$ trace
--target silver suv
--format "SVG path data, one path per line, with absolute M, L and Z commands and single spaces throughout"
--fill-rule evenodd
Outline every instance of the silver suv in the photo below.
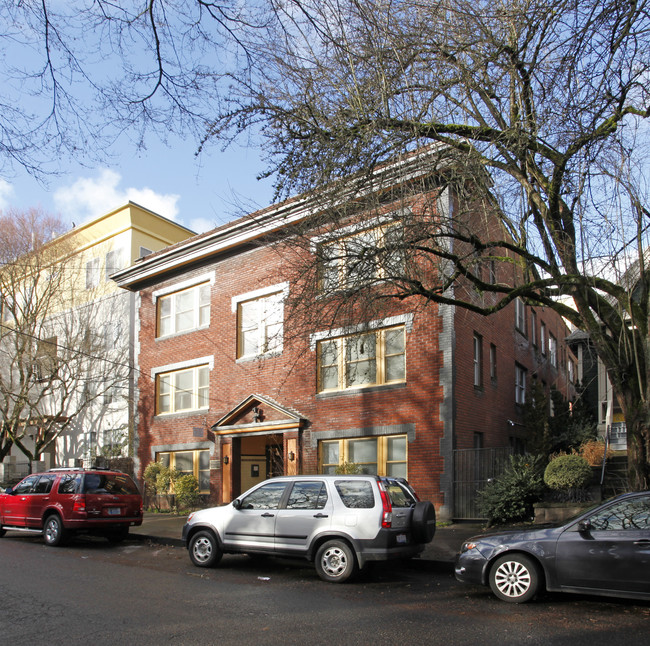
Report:
M 243 553 L 305 558 L 314 563 L 318 575 L 325 581 L 342 582 L 350 578 L 369 561 L 409 558 L 418 555 L 433 538 L 435 531 L 435 508 L 429 501 L 420 501 L 406 480 L 400 478 L 348 475 L 313 475 L 280 477 L 264 481 L 237 498 L 229 505 L 201 510 L 190 515 L 183 529 L 182 536 L 193 564 L 200 567 L 215 567 L 224 553 Z

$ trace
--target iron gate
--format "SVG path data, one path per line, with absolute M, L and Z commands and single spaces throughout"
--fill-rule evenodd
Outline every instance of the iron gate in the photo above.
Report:
M 513 454 L 512 448 L 508 447 L 498 448 L 466 449 L 454 450 L 454 518 L 460 520 L 479 520 L 483 519 L 477 507 L 476 500 L 476 494 L 485 487 L 489 479 L 499 476 L 506 468 L 509 456 Z

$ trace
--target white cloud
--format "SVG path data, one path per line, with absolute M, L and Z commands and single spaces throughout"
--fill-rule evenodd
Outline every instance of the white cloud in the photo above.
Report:
M 122 177 L 118 172 L 103 168 L 95 178 L 80 178 L 68 186 L 60 188 L 54 193 L 54 201 L 57 208 L 66 219 L 80 223 L 98 217 L 124 205 L 130 200 L 171 220 L 177 220 L 179 211 L 177 204 L 180 196 L 176 194 L 160 194 L 149 188 L 119 188 Z
M 202 233 L 213 230 L 217 226 L 214 222 L 204 218 L 196 218 L 191 220 L 188 226 L 191 230 L 197 233 Z
M 14 192 L 13 186 L 6 181 L 7 180 L 0 179 L 0 211 L 9 207 L 9 200 L 12 196 Z

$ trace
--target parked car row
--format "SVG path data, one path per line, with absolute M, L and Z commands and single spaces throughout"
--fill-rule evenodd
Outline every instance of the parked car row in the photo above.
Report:
M 348 581 L 369 562 L 410 558 L 421 554 L 434 535 L 437 521 L 433 504 L 420 500 L 408 482 L 402 478 L 348 475 L 316 475 L 273 478 L 257 485 L 228 504 L 191 513 L 181 532 L 192 563 L 199 567 L 215 567 L 226 552 L 301 558 L 312 562 L 320 578 L 331 583 Z M 650 600 L 650 492 L 637 492 L 615 497 L 562 524 L 484 533 L 463 542 L 455 562 L 455 578 L 462 583 L 488 586 L 500 600 L 517 603 L 529 601 L 545 590 Z M 115 542 L 126 539 L 130 527 L 142 524 L 142 497 L 129 475 L 109 470 L 57 469 L 29 476 L 0 495 L 0 538 L 10 529 L 42 534 L 47 545 L 60 545 L 75 532 L 99 534 Z

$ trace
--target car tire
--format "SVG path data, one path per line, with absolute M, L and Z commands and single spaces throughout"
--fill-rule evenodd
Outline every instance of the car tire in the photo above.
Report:
M 330 582 L 341 583 L 350 579 L 354 576 L 357 570 L 357 565 L 354 553 L 350 546 L 345 541 L 339 540 L 331 540 L 322 544 L 316 553 L 315 566 L 316 570 L 320 578 L 325 581 Z
M 490 570 L 489 581 L 491 588 L 496 597 L 506 602 L 519 603 L 525 603 L 534 598 L 540 588 L 541 578 L 538 566 L 532 559 L 522 554 L 506 554 L 497 559 Z
M 0 538 L 4 536 L 6 534 L 6 530 L 1 528 L 0 529 Z
M 206 530 L 195 533 L 190 540 L 188 547 L 190 559 L 195 566 L 202 567 L 214 567 L 218 564 L 222 557 L 222 553 L 217 540 L 213 533 Z
M 412 520 L 412 532 L 415 542 L 420 543 L 429 543 L 434 538 L 436 527 L 436 515 L 434 505 L 429 501 L 419 501 L 416 505 L 413 511 Z
M 46 545 L 51 546 L 58 546 L 63 544 L 67 536 L 62 520 L 58 514 L 51 514 L 45 518 L 43 526 L 43 534 Z

